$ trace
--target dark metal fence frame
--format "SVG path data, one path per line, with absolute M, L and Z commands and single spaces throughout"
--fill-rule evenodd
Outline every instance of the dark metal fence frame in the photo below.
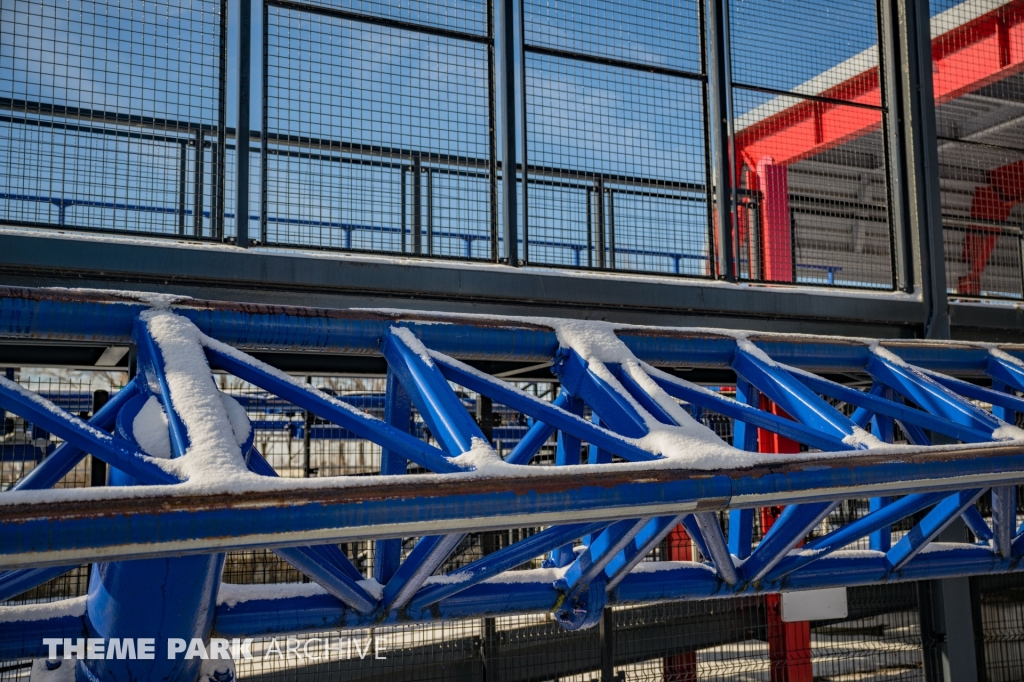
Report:
M 524 3 L 513 0 L 488 0 L 485 33 L 477 34 L 290 0 L 244 0 L 240 3 L 237 71 L 239 131 L 261 163 L 258 235 L 251 235 L 244 211 L 226 212 L 227 156 L 235 130 L 226 126 L 227 68 L 227 1 L 221 0 L 219 63 L 216 126 L 2 99 L 0 122 L 52 127 L 70 131 L 181 145 L 177 206 L 119 205 L 40 195 L 4 194 L 2 198 L 53 204 L 58 210 L 57 224 L 7 221 L 13 224 L 126 233 L 66 224 L 64 210 L 77 205 L 177 215 L 177 229 L 157 236 L 229 242 L 242 247 L 267 244 L 267 224 L 291 219 L 268 215 L 266 164 L 270 155 L 296 155 L 343 163 L 397 164 L 407 182 L 431 184 L 436 174 L 455 172 L 488 178 L 490 254 L 482 259 L 515 267 L 530 264 L 530 246 L 569 248 L 571 264 L 551 266 L 601 270 L 617 269 L 615 250 L 627 251 L 612 240 L 615 194 L 634 191 L 664 199 L 691 199 L 696 192 L 707 202 L 707 252 L 697 255 L 675 250 L 635 248 L 635 255 L 665 257 L 682 276 L 680 262 L 696 257 L 709 260 L 706 275 L 728 281 L 740 280 L 737 220 L 740 198 L 757 203 L 759 193 L 736 186 L 728 0 L 699 1 L 700 72 L 692 73 L 531 44 L 526 36 Z M 335 140 L 312 140 L 248 130 L 252 87 L 250 56 L 253 2 L 264 16 L 271 7 L 349 19 L 478 43 L 486 46 L 489 132 L 489 158 L 460 158 L 410 149 L 386 149 Z M 545 54 L 604 65 L 695 79 L 701 84 L 701 105 L 705 119 L 703 164 L 708 182 L 699 185 L 573 172 L 527 164 L 526 87 L 526 54 Z M 877 0 L 882 128 L 887 184 L 892 290 L 911 291 L 927 277 L 926 289 L 945 292 L 945 277 L 937 278 L 934 231 L 941 235 L 941 217 L 928 215 L 933 168 L 913 156 L 922 152 L 935 159 L 937 138 L 926 122 L 934 120 L 935 103 L 915 94 L 915 76 L 907 66 L 921 30 L 906 30 L 907 17 L 927 25 L 927 3 L 920 0 Z M 530 241 L 529 196 L 531 187 L 562 184 L 607 197 L 609 201 L 588 201 L 592 222 L 587 245 Z M 431 248 L 434 236 L 463 239 L 470 248 L 449 258 L 465 261 L 482 233 L 435 233 L 428 210 L 426 244 L 419 244 L 421 230 L 411 229 L 413 242 L 402 255 L 440 257 Z M 250 154 L 235 154 L 235 206 L 249 205 Z M 257 96 L 265 129 L 267 102 L 267 21 L 262 22 L 263 86 Z M 373 227 L 327 222 L 323 225 L 344 231 L 344 246 L 324 248 L 352 252 L 352 231 Z M 422 207 L 405 206 L 413 224 L 423 217 Z M 840 209 L 862 212 L 879 207 L 850 203 Z M 236 218 L 236 237 L 225 233 L 225 219 Z M 280 247 L 321 248 L 317 245 L 274 244 Z M 194 196 L 185 198 L 190 175 Z M 794 205 L 793 211 L 813 211 L 813 207 Z M 189 165 L 188 148 L 197 150 Z M 202 210 L 189 210 L 189 202 Z

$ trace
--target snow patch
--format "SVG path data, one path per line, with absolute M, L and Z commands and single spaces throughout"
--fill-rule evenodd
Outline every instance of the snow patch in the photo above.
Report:
M 635 566 L 630 572 L 630 574 L 645 574 L 676 570 L 682 568 L 695 568 L 704 570 L 709 573 L 717 575 L 715 568 L 710 565 L 698 562 L 688 561 L 642 561 Z
M 132 423 L 132 435 L 143 451 L 156 458 L 171 459 L 171 445 L 166 414 L 162 404 L 156 396 L 151 395 Z M 222 392 L 220 396 L 228 416 L 232 430 L 239 445 L 244 444 L 248 438 L 252 428 L 246 412 L 234 398 Z
M 568 569 L 568 566 L 560 568 L 545 568 L 516 571 L 506 571 L 496 576 L 492 577 L 483 582 L 491 583 L 510 584 L 551 584 L 563 577 Z
M 171 444 L 168 429 L 168 422 L 166 414 L 160 401 L 156 396 L 150 396 L 142 408 L 137 414 L 132 424 L 132 434 L 141 449 L 151 456 L 162 459 L 171 459 Z
M 112 290 L 93 288 L 80 288 L 48 287 L 43 290 L 54 291 L 62 291 L 77 294 L 112 296 L 118 296 L 138 302 L 157 309 L 168 309 L 174 304 L 187 302 L 195 299 L 189 296 L 141 291 L 125 290 Z
M 86 596 L 79 597 L 44 603 L 34 604 L 3 606 L 0 610 L 0 623 L 34 622 L 66 617 L 83 617 L 86 612 Z
M 170 398 L 187 431 L 190 447 L 179 460 L 170 460 L 195 487 L 220 486 L 226 482 L 237 481 L 250 475 L 243 458 L 227 408 L 215 383 L 204 353 L 202 344 L 204 336 L 190 321 L 167 310 L 146 310 L 140 316 L 159 349 L 164 361 L 164 373 L 170 393 Z
M 461 571 L 443 575 L 439 575 L 428 577 L 424 582 L 424 584 L 450 585 L 463 583 L 469 581 L 474 575 L 473 571 Z
M 221 583 L 217 597 L 217 604 L 233 607 L 240 603 L 258 600 L 274 600 L 329 595 L 318 583 L 304 583 L 241 584 Z
M 433 367 L 434 363 L 431 359 L 429 351 L 416 335 L 409 329 L 404 327 L 392 326 L 389 331 L 401 340 L 429 367 Z

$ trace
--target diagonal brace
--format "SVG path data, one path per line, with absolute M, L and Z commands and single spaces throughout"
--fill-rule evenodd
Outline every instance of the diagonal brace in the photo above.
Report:
M 754 386 L 795 420 L 817 431 L 827 434 L 840 441 L 853 437 L 855 433 L 854 424 L 845 416 L 796 379 L 780 365 L 770 365 L 742 348 L 737 348 L 731 365 L 738 375 Z
M 427 357 L 422 357 L 410 347 L 408 337 L 415 339 L 410 330 L 391 327 L 383 336 L 381 350 L 389 366 L 399 379 L 433 435 L 451 456 L 457 456 L 472 449 L 474 438 L 486 442 L 486 437 L 434 363 Z
M 443 583 L 434 583 L 421 588 L 409 603 L 409 610 L 414 611 L 426 608 L 442 599 L 452 596 L 489 578 L 511 569 L 555 548 L 590 533 L 596 532 L 609 525 L 605 522 L 553 526 L 460 568 L 447 574 Z
M 242 379 L 338 425 L 357 435 L 436 473 L 455 473 L 466 471 L 446 457 L 444 452 L 396 428 L 329 396 L 314 388 L 297 382 L 259 361 L 249 357 L 239 358 L 227 348 L 221 349 L 212 344 L 206 346 L 207 356 L 214 367 L 227 371 Z
M 961 491 L 947 497 L 940 502 L 885 555 L 894 570 L 899 570 L 970 506 L 983 494 L 984 489 L 971 489 L 965 491 Z
M 504 382 L 478 372 L 456 360 L 434 352 L 432 356 L 446 378 L 535 419 L 546 423 L 630 461 L 651 461 L 661 457 L 638 448 L 615 433 L 597 426 L 568 411 L 554 406 L 550 403 L 508 386 Z
M 10 490 L 35 490 L 51 488 L 76 466 L 87 453 L 66 440 L 31 471 L 17 482 Z M 90 426 L 108 432 L 115 424 L 117 415 L 123 405 L 138 394 L 139 378 L 135 377 L 118 392 L 86 423 Z
M 4 377 L 0 377 L 0 402 L 4 407 L 84 451 L 89 452 L 115 467 L 148 484 L 172 484 L 180 482 L 175 475 L 163 469 L 137 447 L 126 441 L 87 424 L 77 417 Z
M 762 580 L 799 542 L 839 505 L 840 501 L 830 501 L 786 506 L 774 524 L 744 564 L 741 570 L 743 582 L 754 582 Z

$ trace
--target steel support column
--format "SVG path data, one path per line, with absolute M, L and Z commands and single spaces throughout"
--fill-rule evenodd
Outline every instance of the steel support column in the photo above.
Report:
M 502 221 L 505 260 L 509 266 L 518 267 L 520 258 L 519 251 L 516 123 L 515 48 L 514 26 L 516 13 L 514 0 L 496 0 L 498 55 L 497 63 L 499 98 L 498 118 L 500 140 L 502 179 L 501 185 Z

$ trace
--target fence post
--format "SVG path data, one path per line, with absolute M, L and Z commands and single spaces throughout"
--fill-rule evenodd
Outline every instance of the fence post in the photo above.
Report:
M 251 0 L 239 0 L 239 46 L 238 63 L 236 141 L 236 195 L 235 208 L 236 244 L 243 248 L 249 248 L 249 160 L 251 63 Z
M 710 181 L 714 186 L 715 205 L 712 209 L 715 222 L 717 276 L 731 282 L 736 280 L 733 248 L 734 198 L 733 127 L 731 85 L 731 67 L 728 28 L 728 0 L 707 0 L 707 38 L 710 111 L 708 122 L 710 133 L 712 164 Z
M 932 80 L 932 63 L 929 0 L 894 0 L 897 4 L 900 49 L 901 99 L 903 118 L 904 159 L 906 166 L 906 195 L 909 220 L 914 281 L 920 281 L 925 303 L 924 337 L 936 339 L 949 338 L 949 331 L 938 168 L 939 164 L 936 133 L 935 108 Z
M 601 682 L 616 682 L 614 671 L 614 611 L 609 607 L 605 607 L 603 611 L 599 626 L 600 655 L 601 659 L 601 671 L 600 678 Z
M 498 0 L 498 25 L 500 40 L 497 65 L 500 96 L 499 121 L 501 139 L 500 143 L 502 154 L 502 206 L 503 236 L 505 247 L 505 262 L 514 268 L 519 265 L 517 201 L 518 197 L 516 163 L 517 154 L 516 143 L 516 92 L 515 83 L 514 0 Z
M 90 487 L 101 487 L 106 485 L 107 477 L 107 467 L 106 462 L 90 455 L 91 462 L 90 477 Z M 108 402 L 110 394 L 105 390 L 97 390 L 93 392 L 92 409 L 92 415 L 94 415 Z

